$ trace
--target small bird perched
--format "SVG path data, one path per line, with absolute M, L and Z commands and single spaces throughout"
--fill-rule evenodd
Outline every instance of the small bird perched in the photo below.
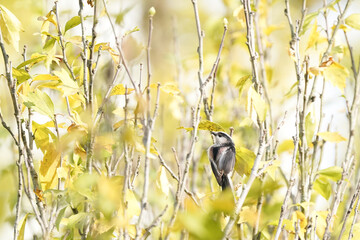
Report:
M 230 136 L 224 132 L 210 132 L 214 137 L 215 141 L 214 145 L 210 146 L 208 150 L 208 155 L 213 173 L 218 183 L 222 188 L 223 191 L 229 187 L 230 187 L 230 183 L 228 175 L 233 170 L 235 163 L 235 145 Z

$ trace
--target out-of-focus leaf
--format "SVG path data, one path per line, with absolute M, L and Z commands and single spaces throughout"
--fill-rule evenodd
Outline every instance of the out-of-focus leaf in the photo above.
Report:
M 58 230 L 59 230 L 61 221 L 63 219 L 65 212 L 65 211 L 67 207 L 63 207 L 59 212 L 59 213 L 56 220 L 55 225 L 57 229 Z
M 271 165 L 266 168 L 264 172 L 268 174 L 274 182 L 276 179 L 275 177 L 276 171 L 279 167 L 281 165 L 281 161 L 279 160 L 274 160 Z M 262 165 L 266 164 L 266 162 L 261 162 Z M 259 166 L 262 167 L 264 166 Z
M 339 64 L 335 62 L 330 66 L 324 71 L 324 75 L 325 79 L 330 81 L 335 87 L 337 87 L 343 92 L 346 85 L 346 79 L 349 75 L 349 70 L 340 64 Z
M 304 20 L 304 21 L 301 33 L 300 32 L 300 36 L 304 34 L 308 29 L 309 28 L 312 21 L 318 16 L 319 12 L 320 11 L 316 11 L 316 12 L 308 14 L 306 16 Z
M 321 238 L 322 240 L 325 230 L 327 223 L 326 225 L 326 220 L 328 213 L 328 211 L 317 211 L 316 214 L 317 218 L 316 219 L 316 223 L 315 223 L 317 227 L 316 228 L 316 233 L 320 240 Z M 331 231 L 331 228 L 330 229 Z
M 341 179 L 342 174 L 343 170 L 341 167 L 337 166 L 333 166 L 319 171 L 316 173 L 323 177 L 330 179 L 335 182 Z
M 345 23 L 351 27 L 355 29 L 360 30 L 360 14 L 358 13 L 354 13 L 356 14 L 351 14 L 350 16 L 345 19 Z
M 183 129 L 187 131 L 188 132 L 192 131 L 194 129 L 191 127 L 185 127 L 182 126 L 177 128 L 178 129 Z
M 307 45 L 306 50 L 316 45 L 317 42 L 319 38 L 320 34 L 318 30 L 317 29 L 317 20 L 315 20 L 315 21 L 312 28 L 308 41 Z
M 323 72 L 324 72 L 326 68 L 322 67 L 310 67 L 309 70 L 310 73 L 316 76 L 323 74 Z
M 18 234 L 17 240 L 24 240 L 25 234 L 25 228 L 27 220 L 29 213 L 27 213 L 20 222 L 19 225 L 20 226 L 21 226 L 19 230 L 19 236 Z
M 331 185 L 328 178 L 322 177 L 318 177 L 315 181 L 313 185 L 313 189 L 317 192 L 327 200 L 330 198 L 331 194 Z
M 86 197 L 91 200 L 94 200 L 95 198 L 95 194 L 93 190 L 93 186 L 94 188 L 97 184 L 99 179 L 99 175 L 95 174 L 91 174 L 86 173 L 79 175 L 79 176 L 74 182 L 74 186 L 78 193 L 85 197 Z
M 111 91 L 110 96 L 117 95 L 125 95 L 127 89 L 127 94 L 129 94 L 133 92 L 135 90 L 132 88 L 128 88 L 126 89 L 123 84 L 117 84 L 119 85 L 114 86 L 112 90 Z
M 54 105 L 51 99 L 46 93 L 41 91 L 37 89 L 34 90 L 36 91 L 28 93 L 28 95 L 22 95 L 22 97 L 24 101 L 24 105 L 35 110 L 35 111 L 39 113 L 47 116 L 51 118 L 52 119 L 54 119 Z
M 338 143 L 339 142 L 346 141 L 347 139 L 341 136 L 339 133 L 335 132 L 319 132 L 317 135 L 324 139 L 325 141 Z
M 66 22 L 65 29 L 65 33 L 69 30 L 75 27 L 81 23 L 81 19 L 80 16 L 74 16 L 74 17 L 70 19 L 70 20 Z
M 253 87 L 250 87 L 249 91 L 248 92 L 248 99 L 249 97 L 248 104 L 248 109 L 249 113 L 251 112 L 251 108 L 254 107 L 255 110 L 260 121 L 262 122 L 265 120 L 268 107 L 266 103 L 259 94 L 260 93 L 257 93 Z
M 84 212 L 80 212 L 78 213 L 73 215 L 68 218 L 64 222 L 67 226 L 69 228 L 75 228 L 82 229 L 84 225 L 86 222 L 86 218 L 88 214 L 89 213 Z
M 160 86 L 160 90 L 164 92 L 172 95 L 176 95 L 180 93 L 180 91 L 175 84 L 170 83 L 166 83 L 165 85 Z
M 120 24 L 121 25 L 125 16 L 133 7 L 134 6 L 129 6 L 131 7 L 128 7 L 121 11 L 120 12 L 116 17 L 115 22 L 116 24 Z
M 285 140 L 281 142 L 277 148 L 277 153 L 280 154 L 284 152 L 286 152 L 291 153 L 294 149 L 294 144 L 293 140 L 287 139 L 289 140 Z
M 164 167 L 162 166 L 161 166 L 159 171 L 158 172 L 156 180 L 156 184 L 157 186 L 165 196 L 169 196 L 170 184 L 166 175 L 166 171 Z
M 308 146 L 311 146 L 312 142 L 312 139 L 314 135 L 316 125 L 315 121 L 312 116 L 312 114 L 313 113 L 309 112 L 306 117 L 305 120 L 305 131 L 306 139 Z
M 213 122 L 206 120 L 201 120 L 198 126 L 198 129 L 201 130 L 216 131 L 214 132 L 221 131 L 225 131 L 223 127 L 220 125 L 214 122 Z
M 284 25 L 280 24 L 282 25 L 270 25 L 264 29 L 264 33 L 268 36 L 273 32 L 277 30 L 283 29 L 284 27 Z
M 241 176 L 245 174 L 245 175 L 249 175 L 251 173 L 251 169 L 252 167 L 256 156 L 254 152 L 246 148 L 242 147 L 238 148 L 236 148 L 236 156 L 235 167 L 234 167 L 237 173 Z
M 23 31 L 21 23 L 14 14 L 5 7 L 4 6 L 0 4 L 0 28 L 2 35 L 3 38 L 7 44 L 12 45 L 14 49 L 15 49 L 18 53 L 19 49 L 20 31 Z
M 257 218 L 257 212 L 255 204 L 250 206 L 246 206 L 242 207 L 241 211 L 239 215 L 239 219 L 237 223 L 239 224 L 243 223 L 247 223 L 251 225 L 249 226 L 255 226 Z
M 172 83 L 167 83 L 165 84 L 160 86 L 160 90 L 171 95 L 176 95 L 180 93 L 180 91 L 176 85 Z M 154 83 L 152 84 L 150 84 L 150 88 L 155 89 L 157 89 L 158 85 L 159 84 Z

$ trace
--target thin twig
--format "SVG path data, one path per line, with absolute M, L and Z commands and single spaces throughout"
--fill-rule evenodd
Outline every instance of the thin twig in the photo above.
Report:
M 147 239 L 150 234 L 151 229 L 159 225 L 161 219 L 167 210 L 168 209 L 168 205 L 166 205 L 164 209 L 153 221 L 146 229 L 145 227 L 145 232 L 142 237 L 141 239 L 143 240 Z
M 178 182 L 180 181 L 178 176 L 176 176 L 169 166 L 168 166 L 163 158 L 156 147 L 154 145 L 154 147 L 158 154 L 158 157 L 162 166 L 167 170 L 172 177 L 174 179 Z M 200 205 L 195 197 L 195 194 L 187 189 L 186 187 L 184 190 L 188 196 L 192 199 L 197 206 L 201 206 Z M 175 150 L 174 148 L 173 151 Z M 174 154 L 176 155 L 175 152 Z

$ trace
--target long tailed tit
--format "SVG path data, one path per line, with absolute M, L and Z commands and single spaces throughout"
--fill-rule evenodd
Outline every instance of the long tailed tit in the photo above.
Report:
M 230 187 L 229 173 L 233 170 L 235 163 L 235 145 L 230 136 L 224 132 L 210 132 L 214 137 L 215 141 L 214 145 L 210 146 L 208 150 L 208 155 L 213 173 L 218 183 L 222 188 L 223 191 L 229 187 Z

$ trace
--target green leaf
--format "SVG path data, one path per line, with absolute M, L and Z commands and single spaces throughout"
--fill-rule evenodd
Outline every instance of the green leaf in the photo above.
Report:
M 68 21 L 67 22 L 65 26 L 65 33 L 69 30 L 75 27 L 81 23 L 81 20 L 80 16 L 75 16 Z
M 335 132 L 319 132 L 317 135 L 324 139 L 325 141 L 338 143 L 339 142 L 346 141 L 347 139 L 341 136 L 339 133 Z
M 125 16 L 133 7 L 134 6 L 130 6 L 130 7 L 124 9 L 116 16 L 115 23 L 120 25 L 120 23 L 121 25 L 123 21 Z
M 331 180 L 336 182 L 337 181 L 341 179 L 343 170 L 341 167 L 335 166 L 334 166 L 318 171 L 317 174 L 318 174 L 322 177 L 327 178 Z
M 53 49 L 54 45 L 55 45 L 56 39 L 54 38 L 49 38 L 45 43 L 43 47 L 43 50 L 46 52 L 48 52 Z
M 3 38 L 7 44 L 12 45 L 17 52 L 19 51 L 20 30 L 21 31 L 23 31 L 21 23 L 15 15 L 5 7 L 4 6 L 0 4 L 0 27 Z
M 256 156 L 254 152 L 246 148 L 242 147 L 238 148 L 236 148 L 236 154 L 235 171 L 241 176 L 245 174 L 245 175 L 249 175 L 251 173 L 251 169 L 252 167 Z
M 316 191 L 327 200 L 328 200 L 331 195 L 331 185 L 328 179 L 324 177 L 320 177 L 316 179 L 313 185 L 313 189 Z
M 39 113 L 47 116 L 51 118 L 52 119 L 54 119 L 54 105 L 51 99 L 46 93 L 36 89 L 35 92 L 31 92 L 26 95 L 22 95 L 22 97 L 24 101 L 24 105 L 35 110 L 35 111 Z
M 74 182 L 74 186 L 78 193 L 86 197 L 91 200 L 94 199 L 94 194 L 93 188 L 98 182 L 99 176 L 95 174 L 81 174 Z
M 251 83 L 252 75 L 247 75 L 242 77 L 237 81 L 236 86 L 238 89 L 239 87 L 239 96 L 243 95 L 242 94 L 242 92 L 245 86 L 249 85 Z
M 335 87 L 338 87 L 343 93 L 345 86 L 346 88 L 346 79 L 349 75 L 349 73 L 348 69 L 341 65 L 335 62 L 325 69 L 324 74 L 325 79 L 330 81 Z
M 25 61 L 19 65 L 18 64 L 17 69 L 19 69 L 27 65 L 29 65 L 30 68 L 33 65 L 42 61 L 44 61 L 48 58 L 47 57 L 46 55 L 36 54 L 38 55 L 33 55 L 30 59 Z
M 216 123 L 206 120 L 201 120 L 198 126 L 198 129 L 201 130 L 218 131 L 225 131 L 223 127 L 220 125 Z
M 18 224 L 21 226 L 19 230 L 19 234 L 17 238 L 17 240 L 24 240 L 25 227 L 26 225 L 27 220 L 29 213 L 27 213 L 23 218 L 21 221 L 21 224 Z
M 356 14 L 352 14 L 348 17 L 345 19 L 345 23 L 349 26 L 355 29 L 360 30 L 360 14 L 358 13 Z
M 55 225 L 57 229 L 58 230 L 59 230 L 61 221 L 63 219 L 65 212 L 65 211 L 67 207 L 63 207 L 65 208 L 61 209 L 58 215 L 56 220 Z
M 305 18 L 304 21 L 301 33 L 300 32 L 300 36 L 304 34 L 309 28 L 311 23 L 318 15 L 320 11 L 316 11 L 316 12 L 308 14 Z
M 85 223 L 86 217 L 88 214 L 84 212 L 80 212 L 80 213 L 73 215 L 68 218 L 67 225 L 69 228 L 73 228 L 75 227 L 79 229 L 82 229 Z
M 23 69 L 20 69 L 12 68 L 12 71 L 13 77 L 17 79 L 17 84 L 20 84 L 25 81 L 31 78 L 31 77 L 27 71 Z

